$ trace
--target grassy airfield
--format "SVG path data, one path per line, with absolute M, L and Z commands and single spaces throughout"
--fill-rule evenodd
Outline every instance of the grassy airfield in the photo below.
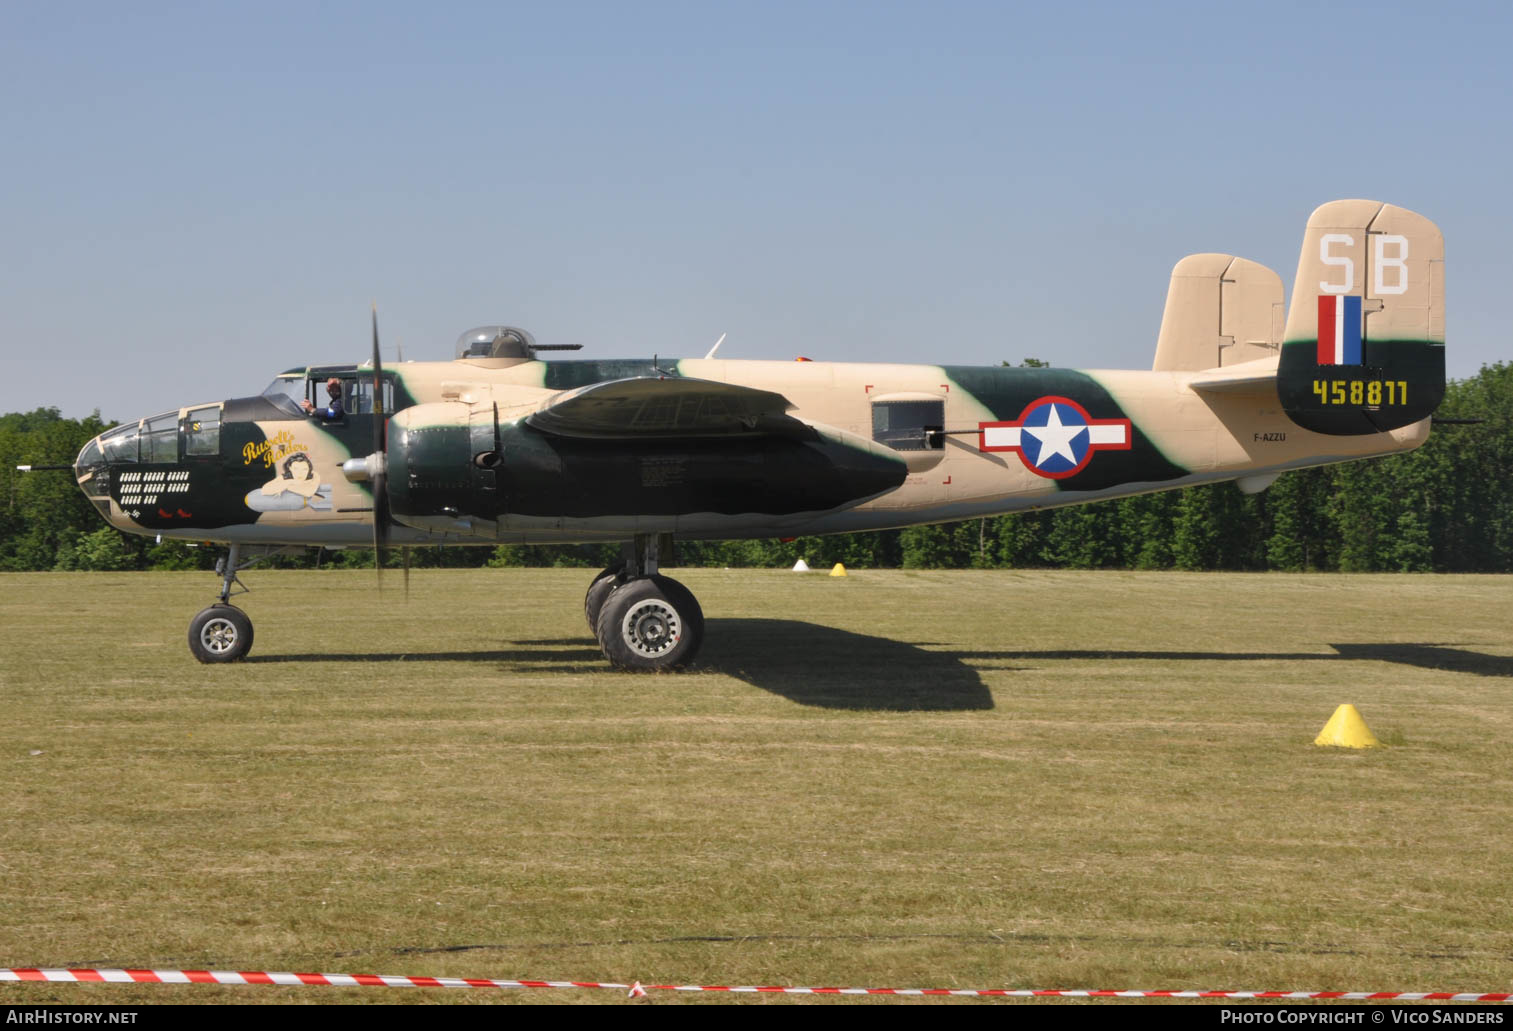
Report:
M 423 571 L 404 602 L 397 573 L 376 596 L 371 573 L 253 571 L 241 603 L 257 625 L 253 655 L 237 666 L 198 666 L 184 646 L 188 619 L 214 596 L 213 574 L 17 574 L 0 576 L 0 758 L 6 797 L 0 832 L 0 966 L 161 967 L 687 983 L 947 987 L 1509 991 L 1513 986 L 1513 578 L 1484 577 L 855 571 L 846 579 L 772 571 L 675 570 L 702 601 L 710 626 L 696 669 L 675 677 L 609 673 L 581 617 L 589 570 Z M 523 991 L 0 984 L 0 1002 L 616 1002 L 612 991 Z M 1387 748 L 1365 752 L 1313 747 L 1312 738 L 1341 702 L 1353 702 Z M 731 997 L 654 994 L 651 1002 L 730 1001 Z

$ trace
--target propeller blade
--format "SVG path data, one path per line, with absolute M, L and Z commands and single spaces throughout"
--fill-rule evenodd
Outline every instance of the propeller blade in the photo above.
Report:
M 386 474 L 381 472 L 372 479 L 374 495 L 374 538 L 375 566 L 379 589 L 382 590 L 382 571 L 386 561 L 388 549 L 388 510 L 386 494 Z
M 383 404 L 383 381 L 378 327 L 375 302 L 372 307 L 373 425 L 373 454 L 379 457 L 371 464 L 375 467 L 370 476 L 373 495 L 373 531 L 376 572 L 380 590 L 382 586 L 382 570 L 386 560 L 391 518 L 387 490 L 386 443 L 386 417 Z
M 409 590 L 412 549 L 408 547 L 403 547 L 402 552 L 403 578 L 405 602 L 407 603 L 409 599 Z
M 376 417 L 374 423 L 374 441 L 375 451 L 383 450 L 386 436 L 386 424 L 384 420 L 382 368 L 376 308 L 375 302 L 372 309 L 372 356 L 373 378 L 373 412 Z

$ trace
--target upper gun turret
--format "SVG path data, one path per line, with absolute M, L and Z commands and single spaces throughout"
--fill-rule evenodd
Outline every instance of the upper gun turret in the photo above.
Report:
M 470 329 L 458 337 L 455 360 L 495 367 L 506 367 L 535 359 L 538 351 L 551 350 L 580 350 L 581 344 L 542 345 L 537 343 L 533 335 L 524 329 L 501 325 L 493 325 Z

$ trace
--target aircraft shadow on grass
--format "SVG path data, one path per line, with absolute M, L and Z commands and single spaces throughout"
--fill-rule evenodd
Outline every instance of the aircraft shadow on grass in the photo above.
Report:
M 801 704 L 833 709 L 883 711 L 966 711 L 993 709 L 992 695 L 976 669 L 962 661 L 962 654 L 795 620 L 771 619 L 708 619 L 704 644 L 689 670 L 727 675 Z M 583 637 L 516 641 L 521 650 L 512 654 L 517 671 L 605 672 L 599 653 L 583 647 Z
M 974 664 L 991 661 L 994 673 L 1018 669 L 998 663 L 1091 660 L 1347 662 L 1376 661 L 1489 677 L 1513 677 L 1513 657 L 1491 655 L 1444 644 L 1414 643 L 1332 643 L 1334 653 L 1153 650 L 942 650 L 795 620 L 771 619 L 710 619 L 705 644 L 691 669 L 728 675 L 803 705 L 846 710 L 897 711 L 968 711 L 994 708 L 992 695 Z M 388 653 L 321 653 L 248 656 L 249 663 L 316 662 L 461 662 L 502 664 L 507 672 L 605 673 L 600 651 L 587 636 L 515 641 L 512 648 L 474 651 Z
M 728 675 L 801 704 L 836 709 L 892 711 L 945 711 L 993 709 L 992 695 L 976 669 L 964 662 L 961 654 L 800 621 L 779 619 L 712 619 L 696 667 Z
M 1416 666 L 1422 668 L 1466 673 L 1490 677 L 1513 677 L 1513 657 L 1491 655 L 1442 644 L 1397 643 L 1393 644 L 1332 644 L 1341 658 L 1390 662 Z
M 963 659 L 982 660 L 1097 660 L 1232 661 L 1377 661 L 1491 677 L 1513 677 L 1513 657 L 1492 655 L 1443 644 L 1415 643 L 1333 643 L 1334 654 L 1311 652 L 1215 652 L 1171 650 L 1107 650 L 971 651 L 953 653 Z
M 692 671 L 726 674 L 804 705 L 838 709 L 890 711 L 956 711 L 992 709 L 992 696 L 977 670 L 965 663 L 961 653 L 931 650 L 926 647 L 795 620 L 769 619 L 709 619 L 704 645 L 691 667 Z M 606 673 L 607 669 L 596 643 L 586 636 L 514 641 L 512 648 L 463 652 L 253 654 L 243 661 L 250 663 L 316 662 L 471 662 L 504 664 L 510 672 Z

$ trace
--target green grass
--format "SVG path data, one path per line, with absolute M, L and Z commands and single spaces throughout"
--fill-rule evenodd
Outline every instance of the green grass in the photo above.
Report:
M 242 604 L 257 626 L 250 660 L 223 668 L 195 664 L 184 645 L 188 620 L 215 592 L 212 574 L 21 574 L 0 576 L 0 683 L 7 707 L 0 742 L 6 801 L 0 832 L 0 965 L 256 969 L 648 982 L 896 986 L 1508 991 L 1513 988 L 1513 830 L 1513 579 L 1486 577 L 855 571 L 846 579 L 763 571 L 676 570 L 705 606 L 709 634 L 695 670 L 678 676 L 612 674 L 583 626 L 584 570 L 429 571 L 415 574 L 408 603 L 393 576 L 380 597 L 365 572 L 251 572 Z M 613 1001 L 610 993 L 6 985 L 0 1002 Z M 1387 748 L 1357 753 L 1310 744 L 1337 704 L 1353 702 Z

